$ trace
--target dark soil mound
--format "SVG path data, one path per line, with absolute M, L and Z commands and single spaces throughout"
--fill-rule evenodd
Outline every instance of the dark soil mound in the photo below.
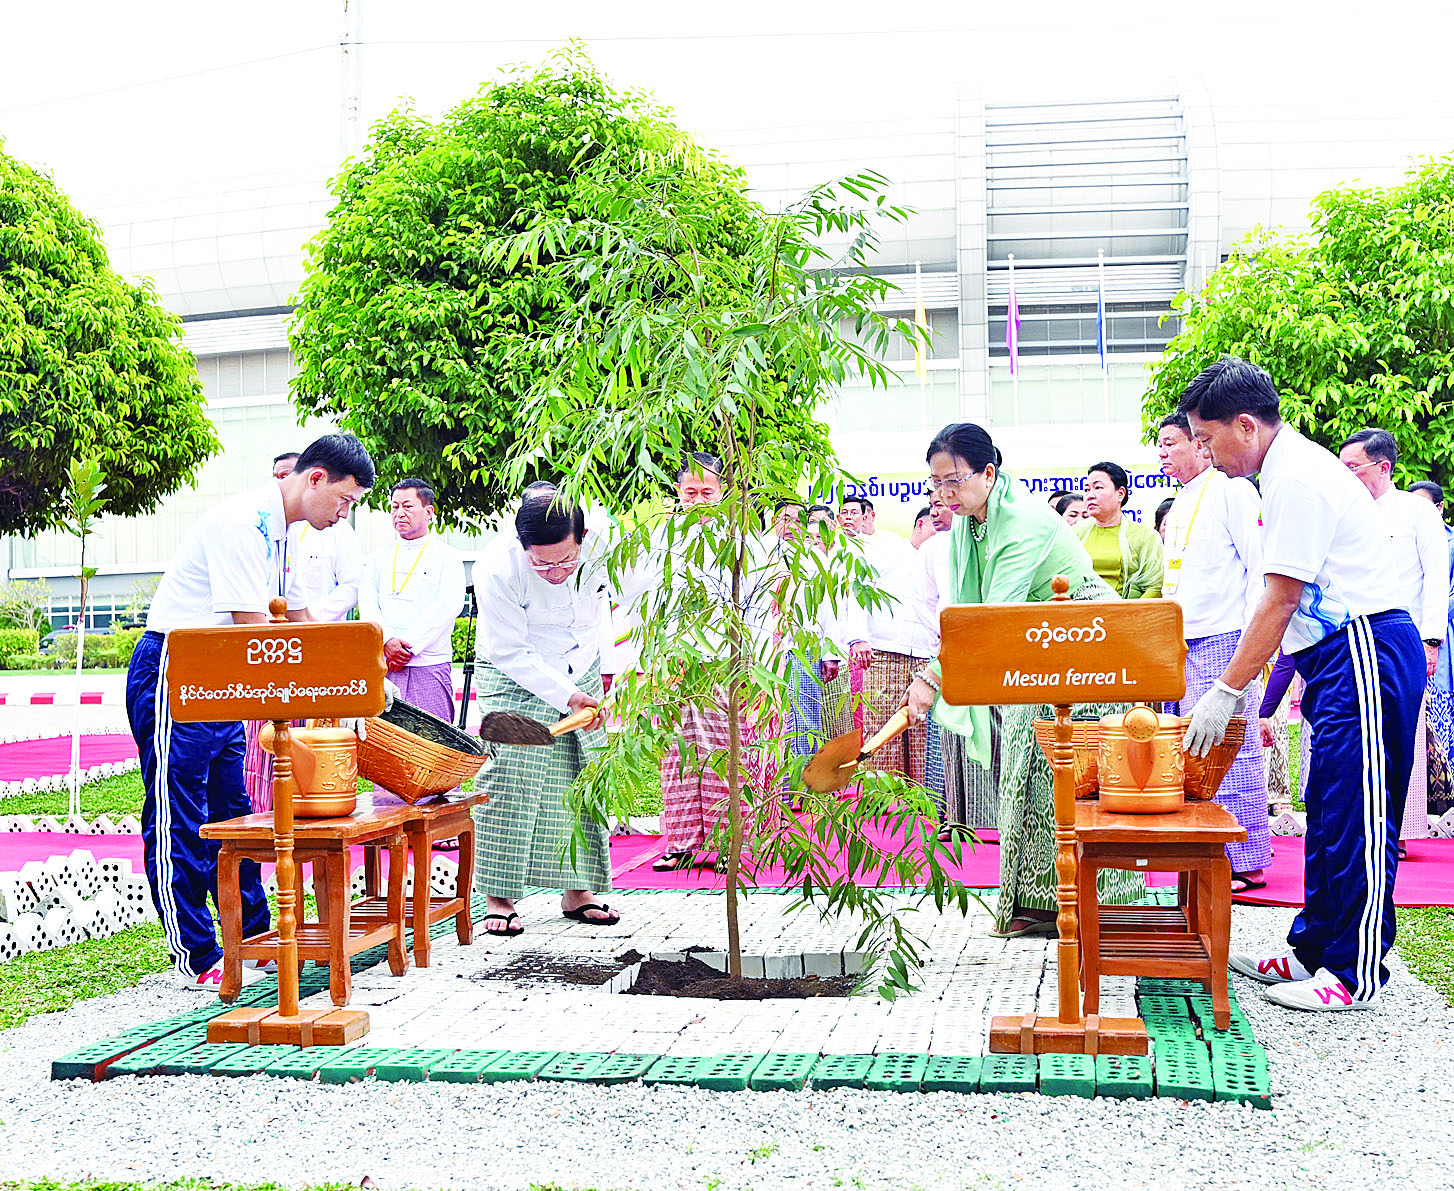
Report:
M 797 999 L 826 996 L 848 996 L 856 986 L 859 978 L 851 975 L 823 978 L 812 976 L 774 979 L 752 978 L 736 979 L 689 955 L 683 961 L 647 960 L 628 994 L 688 997 L 728 1000 Z

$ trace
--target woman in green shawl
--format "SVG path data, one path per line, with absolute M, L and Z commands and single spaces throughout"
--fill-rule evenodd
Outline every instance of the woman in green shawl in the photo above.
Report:
M 951 540 L 950 576 L 956 603 L 1007 603 L 1050 600 L 1054 576 L 1065 575 L 1075 600 L 1109 600 L 1119 598 L 1093 570 L 1090 558 L 1069 526 L 1041 499 L 1015 483 L 1000 467 L 1000 454 L 985 430 L 974 423 L 945 426 L 928 447 L 929 485 L 955 514 Z M 1054 816 L 1050 767 L 1034 741 L 1033 719 L 1054 717 L 1049 706 L 1015 705 L 1002 707 L 1002 747 L 998 779 L 1001 876 L 994 934 L 1000 937 L 1054 933 L 1056 906 Z M 911 683 L 905 699 L 913 720 L 933 712 L 938 723 L 965 738 L 968 755 L 982 765 L 989 760 L 989 708 L 949 706 L 937 697 L 942 672 L 936 659 Z M 1099 892 L 1102 903 L 1129 903 L 1144 894 L 1144 877 L 1127 871 L 1101 870 Z M 1078 713 L 1097 715 L 1124 709 L 1121 704 L 1080 705 Z

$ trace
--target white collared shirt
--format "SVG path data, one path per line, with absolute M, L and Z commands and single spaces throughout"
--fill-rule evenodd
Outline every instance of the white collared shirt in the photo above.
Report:
M 494 665 L 513 681 L 564 714 L 583 677 L 600 658 L 602 623 L 609 611 L 604 535 L 588 534 L 582 545 L 582 564 L 564 583 L 552 584 L 534 571 L 519 540 L 512 533 L 498 537 L 474 568 L 480 611 L 476 644 L 477 657 Z
M 867 611 L 867 640 L 872 649 L 920 658 L 934 657 L 937 650 L 937 632 L 926 625 L 922 612 L 924 573 L 919 554 L 908 541 L 887 531 L 879 531 L 870 536 L 860 536 L 865 557 L 877 574 L 876 586 L 893 598 L 891 604 Z
M 305 594 L 306 605 L 315 620 L 325 622 L 342 621 L 357 604 L 363 565 L 362 555 L 354 529 L 345 519 L 324 530 L 315 530 L 304 520 L 289 526 L 289 565 L 297 574 L 297 581 Z
M 1175 599 L 1183 608 L 1184 634 L 1188 641 L 1243 629 L 1250 620 L 1264 588 L 1259 521 L 1261 501 L 1255 488 L 1245 479 L 1232 479 L 1210 466 L 1178 490 L 1165 524 L 1165 573 L 1162 596 Z
M 1264 573 L 1300 579 L 1306 586 L 1282 640 L 1282 648 L 1290 654 L 1306 649 L 1346 626 L 1352 619 L 1403 607 L 1393 581 L 1395 570 L 1392 546 L 1369 492 L 1333 455 L 1283 424 L 1269 448 L 1261 467 Z
M 381 624 L 385 641 L 397 638 L 406 643 L 412 652 L 410 667 L 450 662 L 453 625 L 465 602 L 465 582 L 462 558 L 433 530 L 414 540 L 397 539 L 370 557 L 364 565 L 358 603 L 360 619 Z
M 922 614 L 933 631 L 935 644 L 934 655 L 937 655 L 940 636 L 940 618 L 943 610 L 954 602 L 953 584 L 950 567 L 950 531 L 941 531 L 924 543 L 919 552 L 923 568 L 923 585 L 921 593 Z
M 234 611 L 268 615 L 270 600 L 285 594 L 290 610 L 306 607 L 304 593 L 287 566 L 287 529 L 280 485 L 275 481 L 216 503 L 194 523 L 162 577 L 148 612 L 147 630 L 165 633 L 177 628 L 207 627 L 232 624 Z
M 1410 613 L 1422 639 L 1443 641 L 1447 625 L 1448 547 L 1442 520 L 1433 504 L 1414 493 L 1391 488 L 1373 502 L 1390 537 L 1394 553 L 1394 580 L 1400 606 Z

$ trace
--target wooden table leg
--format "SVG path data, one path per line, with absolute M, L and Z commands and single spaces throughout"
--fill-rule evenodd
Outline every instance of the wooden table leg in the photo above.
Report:
M 317 908 L 316 921 L 321 924 L 329 924 L 331 917 L 330 908 L 331 896 L 329 876 L 326 860 L 315 855 L 312 860 L 314 894 Z M 299 906 L 303 904 L 300 897 Z
M 379 852 L 382 841 L 370 841 L 364 844 L 364 860 L 365 896 L 370 898 L 378 896 L 380 891 L 380 867 Z
M 403 832 L 399 832 L 389 839 L 389 851 L 388 917 L 395 930 L 388 944 L 389 967 L 392 975 L 403 976 L 408 966 L 408 956 L 404 943 L 404 875 L 406 863 L 406 855 Z M 416 873 L 416 887 L 419 880 Z
M 472 814 L 467 813 L 464 826 L 458 836 L 459 844 L 456 892 L 463 904 L 456 915 L 456 929 L 458 942 L 462 945 L 470 945 L 473 940 L 472 900 L 474 869 L 474 850 L 475 828 Z
M 348 852 L 345 847 L 327 853 L 326 867 L 331 918 L 328 928 L 330 963 L 330 997 L 340 1007 L 347 1005 L 351 996 L 351 968 L 346 948 L 350 927 L 347 890 Z
M 242 939 L 242 911 L 239 870 L 240 858 L 229 842 L 223 841 L 220 847 L 218 859 L 218 904 L 223 952 L 223 983 L 218 995 L 223 1002 L 230 1003 L 236 1000 L 241 988 L 241 958 L 239 949 Z
M 1097 869 L 1096 861 L 1082 854 L 1077 876 L 1078 904 L 1079 913 L 1084 1014 L 1089 1015 L 1099 1013 L 1099 917 Z
M 1230 1009 L 1228 993 L 1228 968 L 1230 939 L 1231 879 L 1231 867 L 1224 848 L 1218 848 L 1220 855 L 1213 864 L 1208 875 L 1210 883 L 1209 932 L 1208 952 L 1211 963 L 1211 990 L 1215 1023 L 1218 1029 L 1225 1030 L 1230 1027 Z
M 430 832 L 426 823 L 419 821 L 406 827 L 409 854 L 413 862 L 413 891 L 410 924 L 412 928 L 414 961 L 417 968 L 427 968 L 430 964 L 430 952 L 431 938 L 429 928 L 430 896 L 430 870 L 432 859 Z

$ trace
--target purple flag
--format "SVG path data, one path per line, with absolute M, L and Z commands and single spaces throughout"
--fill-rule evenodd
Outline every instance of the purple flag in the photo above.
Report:
M 1012 270 L 1011 270 L 1007 314 L 1005 343 L 1009 354 L 1011 375 L 1016 375 L 1018 370 L 1018 355 L 1020 324 L 1020 318 Z

